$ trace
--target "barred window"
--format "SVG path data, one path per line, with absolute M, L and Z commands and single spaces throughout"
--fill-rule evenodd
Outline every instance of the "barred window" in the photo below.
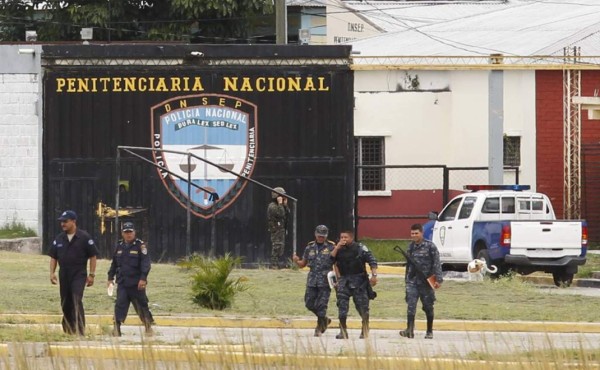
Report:
M 359 167 L 357 168 L 358 178 L 358 191 L 370 191 L 385 190 L 385 168 L 364 168 L 359 166 L 381 165 L 385 165 L 384 154 L 384 137 L 355 137 L 355 162 Z
M 504 162 L 504 166 L 520 166 L 520 150 L 521 136 L 504 136 L 503 147 L 504 156 L 503 157 Z

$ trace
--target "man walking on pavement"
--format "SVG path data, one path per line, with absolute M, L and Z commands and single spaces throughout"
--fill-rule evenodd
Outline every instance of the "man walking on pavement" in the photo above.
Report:
M 131 302 L 144 325 L 147 336 L 154 334 L 151 327 L 154 321 L 148 305 L 148 299 L 146 294 L 147 278 L 151 268 L 151 263 L 147 248 L 143 241 L 137 238 L 133 222 L 123 222 L 122 233 L 123 238 L 117 245 L 108 274 L 108 285 L 114 283 L 114 277 L 117 276 L 117 299 L 115 304 L 113 336 L 121 336 L 121 324 L 125 322 Z
M 413 262 L 407 260 L 407 265 L 405 274 L 406 290 L 407 316 L 407 328 L 399 333 L 403 337 L 410 338 L 414 338 L 414 325 L 416 312 L 416 308 L 419 298 L 421 301 L 423 310 L 426 314 L 427 322 L 427 328 L 425 339 L 433 339 L 433 333 L 434 310 L 435 294 L 434 288 L 437 289 L 443 281 L 441 264 L 438 250 L 434 243 L 423 238 L 423 228 L 421 224 L 415 224 L 411 226 L 411 237 L 412 241 L 408 247 L 407 254 Z M 428 277 L 434 275 L 436 280 L 432 288 L 424 277 Z
M 63 231 L 55 239 L 49 250 L 50 262 L 50 282 L 55 285 L 60 281 L 60 290 L 61 306 L 63 314 L 62 323 L 63 331 L 68 334 L 85 335 L 85 314 L 82 300 L 85 286 L 91 287 L 94 283 L 97 256 L 99 253 L 93 240 L 87 232 L 77 228 L 77 214 L 71 210 L 66 210 L 60 215 L 59 220 Z M 59 275 L 58 280 L 55 272 L 58 264 L 59 268 Z M 86 266 L 89 259 L 89 275 Z
M 314 231 L 315 240 L 308 243 L 301 259 L 294 253 L 293 260 L 301 269 L 308 265 L 310 269 L 307 279 L 305 295 L 305 305 L 307 309 L 314 313 L 317 317 L 317 327 L 316 325 L 314 336 L 318 337 L 325 332 L 331 320 L 326 316 L 331 290 L 327 278 L 327 274 L 332 270 L 333 262 L 330 257 L 335 245 L 334 242 L 327 240 L 328 232 L 328 228 L 324 225 L 318 225 Z
M 352 295 L 354 304 L 362 319 L 362 326 L 360 338 L 367 338 L 369 331 L 369 291 L 369 284 L 374 287 L 377 283 L 377 262 L 374 256 L 365 245 L 354 241 L 354 233 L 351 231 L 343 231 L 340 235 L 340 239 L 331 254 L 332 261 L 335 263 L 337 272 L 339 271 L 337 293 L 337 304 L 339 312 L 340 333 L 335 337 L 338 339 L 348 339 L 347 326 L 347 317 L 349 309 L 349 300 Z M 368 262 L 371 270 L 371 278 L 368 277 L 365 266 Z

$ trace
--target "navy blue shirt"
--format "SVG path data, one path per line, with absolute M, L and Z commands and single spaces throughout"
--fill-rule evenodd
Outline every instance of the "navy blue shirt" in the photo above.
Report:
M 113 280 L 116 274 L 118 284 L 121 284 L 125 287 L 132 287 L 136 286 L 140 280 L 147 280 L 147 276 L 151 268 L 151 263 L 146 246 L 142 240 L 136 238 L 130 245 L 121 239 L 118 245 L 113 256 L 111 266 L 108 272 L 108 280 Z
M 62 270 L 70 270 L 75 271 L 82 270 L 86 270 L 86 267 L 88 259 L 99 254 L 98 250 L 92 238 L 85 230 L 77 229 L 71 241 L 68 240 L 67 234 L 63 232 L 58 235 L 53 242 L 49 250 L 49 256 L 57 260 L 59 265 Z

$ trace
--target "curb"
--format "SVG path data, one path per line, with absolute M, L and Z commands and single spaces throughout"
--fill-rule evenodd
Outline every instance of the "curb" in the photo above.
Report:
M 437 331 L 498 332 L 541 332 L 564 333 L 600 333 L 600 323 L 566 322 L 507 321 L 463 320 L 435 320 L 435 327 Z M 237 328 L 293 329 L 314 329 L 316 322 L 314 318 L 301 317 L 297 318 L 262 318 L 240 317 L 210 317 L 176 316 L 155 316 L 156 327 L 204 327 Z M 59 325 L 62 315 L 20 315 L 0 314 L 0 323 L 8 323 L 16 325 L 45 324 L 54 324 Z M 371 329 L 388 330 L 401 330 L 405 328 L 405 320 L 391 320 L 375 319 L 370 321 Z M 86 315 L 86 321 L 88 325 L 112 325 L 112 315 Z M 349 329 L 361 329 L 361 321 L 357 319 L 348 319 L 348 325 Z M 417 330 L 426 330 L 426 320 L 416 320 L 415 326 Z M 136 317 L 127 320 L 127 325 L 142 325 L 141 321 Z M 339 328 L 338 320 L 334 318 L 330 327 Z

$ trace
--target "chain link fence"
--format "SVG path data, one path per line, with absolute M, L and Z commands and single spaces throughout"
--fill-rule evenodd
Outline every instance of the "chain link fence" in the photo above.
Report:
M 443 165 L 358 165 L 356 169 L 356 182 L 359 192 L 359 196 L 356 213 L 358 221 L 360 234 L 367 237 L 380 238 L 387 238 L 405 234 L 411 223 L 426 221 L 428 212 L 433 210 L 440 211 L 451 198 L 464 191 L 464 186 L 472 184 L 488 184 L 488 167 L 451 167 Z M 504 170 L 504 184 L 519 184 L 519 167 L 506 166 Z M 402 230 L 397 233 L 392 230 Z

